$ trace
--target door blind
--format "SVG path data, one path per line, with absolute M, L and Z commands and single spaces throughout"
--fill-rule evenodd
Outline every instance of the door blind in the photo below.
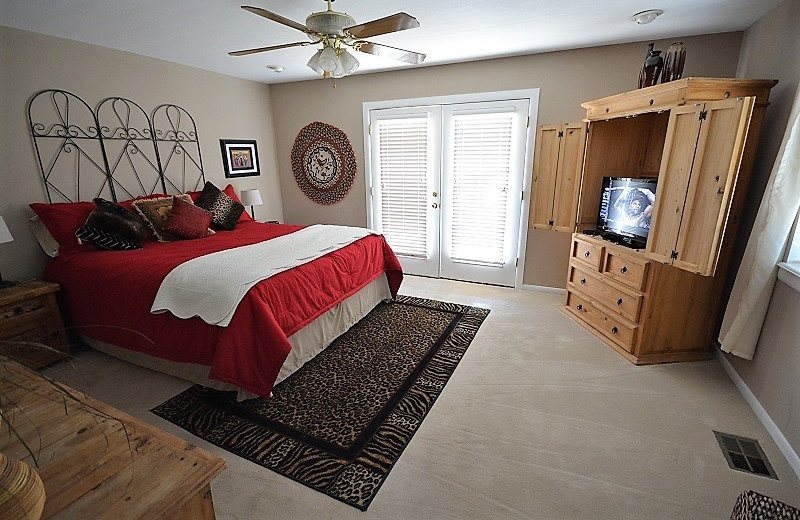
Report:
M 427 198 L 429 171 L 429 132 L 427 117 L 413 117 L 396 119 L 381 119 L 376 122 L 378 137 L 378 167 L 379 171 L 380 223 L 379 228 L 394 251 L 398 255 L 424 258 L 428 255 Z
M 505 229 L 507 225 L 509 186 L 512 164 L 513 113 L 476 113 L 472 114 L 453 115 L 453 141 L 451 221 L 451 235 L 450 256 L 455 261 L 493 265 L 503 265 L 505 258 Z

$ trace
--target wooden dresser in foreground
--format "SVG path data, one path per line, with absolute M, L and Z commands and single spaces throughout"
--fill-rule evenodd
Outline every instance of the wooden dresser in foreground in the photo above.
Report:
M 0 290 L 0 348 L 0 353 L 6 353 L 11 357 L 34 369 L 48 365 L 67 357 L 70 352 L 67 336 L 61 318 L 55 296 L 61 287 L 57 284 L 38 280 L 34 280 L 17 284 Z
M 224 460 L 96 400 L 63 386 L 75 399 L 68 397 L 34 372 L 0 358 L 0 394 L 19 407 L 13 415 L 16 432 L 34 448 L 39 464 L 37 471 L 45 484 L 46 496 L 43 518 L 70 519 L 180 519 L 207 520 L 215 518 L 209 482 L 227 466 Z M 20 459 L 35 468 L 31 457 L 15 436 L 10 436 L 5 423 L 0 428 L 0 449 L 6 456 Z

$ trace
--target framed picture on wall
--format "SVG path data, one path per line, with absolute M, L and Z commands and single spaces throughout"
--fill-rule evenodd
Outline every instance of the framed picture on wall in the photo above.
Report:
M 226 178 L 230 178 L 260 175 L 258 163 L 257 145 L 255 140 L 238 140 L 220 139 L 220 143 L 223 162 Z

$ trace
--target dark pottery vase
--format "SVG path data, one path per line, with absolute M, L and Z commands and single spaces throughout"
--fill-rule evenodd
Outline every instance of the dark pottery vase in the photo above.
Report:
M 653 50 L 654 43 L 652 41 L 648 47 L 648 54 L 644 62 L 639 76 L 638 87 L 641 88 L 651 86 L 657 83 L 663 68 L 664 60 L 662 56 L 660 56 L 662 50 Z
M 684 42 L 674 42 L 669 47 L 664 57 L 664 66 L 662 76 L 662 83 L 664 83 L 679 79 L 682 77 L 685 61 L 686 51 Z

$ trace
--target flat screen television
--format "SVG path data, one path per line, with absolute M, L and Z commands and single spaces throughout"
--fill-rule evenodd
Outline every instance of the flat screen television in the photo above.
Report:
M 603 181 L 597 228 L 600 235 L 609 240 L 634 248 L 645 248 L 650 230 L 652 214 L 656 196 L 656 179 L 621 177 L 604 177 Z

